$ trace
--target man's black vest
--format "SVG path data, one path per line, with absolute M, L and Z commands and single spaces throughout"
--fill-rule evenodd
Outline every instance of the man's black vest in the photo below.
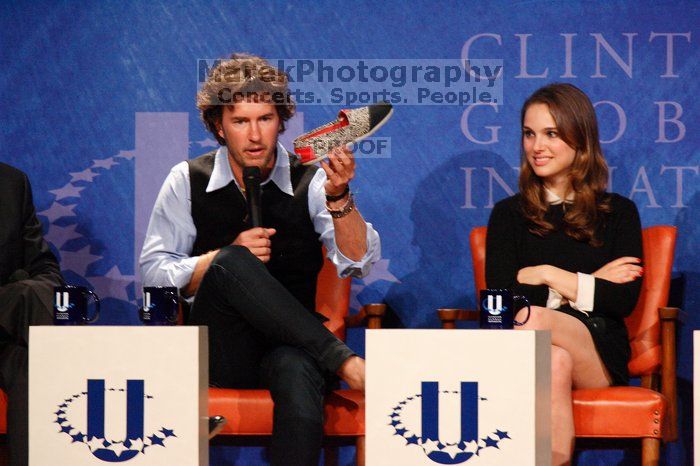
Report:
M 309 215 L 308 200 L 308 187 L 318 167 L 301 165 L 295 157 L 290 156 L 290 173 L 294 196 L 290 196 L 280 190 L 273 181 L 261 186 L 262 221 L 265 228 L 276 228 L 276 233 L 271 238 L 271 259 L 266 265 L 270 273 L 309 310 L 314 311 L 317 277 L 323 263 L 322 246 Z M 197 232 L 191 255 L 196 256 L 231 244 L 241 232 L 250 228 L 249 218 L 246 200 L 233 181 L 223 188 L 207 193 L 206 189 L 214 167 L 215 151 L 189 161 L 192 215 Z

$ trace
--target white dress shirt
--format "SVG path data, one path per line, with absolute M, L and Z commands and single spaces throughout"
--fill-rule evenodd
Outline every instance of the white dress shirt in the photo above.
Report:
M 595 278 L 593 275 L 577 272 L 577 296 L 575 302 L 568 302 L 572 308 L 581 312 L 587 315 L 593 311 L 595 290 Z M 550 205 L 557 205 L 566 202 L 568 203 L 573 202 L 574 196 L 573 192 L 569 194 L 565 200 L 563 200 L 549 189 L 545 188 L 546 200 Z M 557 309 L 561 307 L 563 297 L 560 293 L 550 287 L 546 307 L 552 309 Z
M 163 184 L 156 201 L 150 220 L 139 262 L 143 283 L 147 286 L 175 286 L 181 289 L 189 283 L 199 256 L 190 256 L 197 233 L 191 214 L 191 199 L 189 169 L 187 162 L 183 161 L 172 169 Z M 380 259 L 381 249 L 379 235 L 368 222 L 366 235 L 367 252 L 358 262 L 345 257 L 336 245 L 333 221 L 325 206 L 325 196 L 324 185 L 327 179 L 326 172 L 320 168 L 311 180 L 308 191 L 309 216 L 327 251 L 327 257 L 334 263 L 340 277 L 351 276 L 361 278 L 368 274 L 373 263 Z M 240 191 L 229 163 L 227 147 L 223 146 L 217 150 L 212 174 L 205 192 L 211 192 L 227 186 L 232 180 Z M 261 185 L 273 182 L 284 194 L 293 195 L 287 151 L 278 142 L 276 162 L 270 175 Z

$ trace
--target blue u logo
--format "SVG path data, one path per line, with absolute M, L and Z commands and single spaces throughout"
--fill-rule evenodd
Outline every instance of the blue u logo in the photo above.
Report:
M 123 441 L 125 443 L 136 441 L 142 441 L 144 437 L 144 380 L 127 380 L 126 397 L 127 401 L 126 412 L 126 435 Z M 87 433 L 88 441 L 95 439 L 105 439 L 105 379 L 88 379 L 87 402 Z M 91 449 L 92 454 L 99 459 L 108 462 L 121 462 L 129 460 L 138 454 L 139 450 L 126 450 L 117 456 L 114 451 L 106 448 Z
M 439 382 L 421 382 L 422 408 L 421 413 L 422 443 L 433 441 L 439 444 Z M 461 382 L 461 406 L 460 410 L 461 420 L 461 434 L 458 444 L 465 444 L 478 440 L 478 382 Z M 432 461 L 442 464 L 457 464 L 468 460 L 473 454 L 469 452 L 460 452 L 453 457 L 445 452 L 437 450 L 427 454 Z
M 475 456 L 481 456 L 481 452 L 486 449 L 499 449 L 500 442 L 511 438 L 507 431 L 498 429 L 481 437 L 479 433 L 479 403 L 488 400 L 479 395 L 479 382 L 460 382 L 460 391 L 439 390 L 439 383 L 435 381 L 423 381 L 421 385 L 421 392 L 407 397 L 396 404 L 391 410 L 389 426 L 393 429 L 394 435 L 399 436 L 404 440 L 407 447 L 419 447 L 428 458 L 435 463 L 452 465 L 466 462 Z M 440 399 L 453 399 L 459 395 L 460 436 L 456 442 L 440 441 L 439 426 Z M 420 403 L 420 410 L 407 407 L 414 403 Z M 415 433 L 420 429 L 420 437 Z M 420 411 L 420 421 L 417 419 Z

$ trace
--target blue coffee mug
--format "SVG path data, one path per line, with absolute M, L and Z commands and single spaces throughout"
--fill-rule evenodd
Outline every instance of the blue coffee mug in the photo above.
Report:
M 54 325 L 83 325 L 94 322 L 98 319 L 100 311 L 100 301 L 98 295 L 85 287 L 79 286 L 66 285 L 54 288 Z M 88 317 L 88 296 L 92 297 L 95 302 L 95 312 L 93 317 Z
M 179 310 L 179 304 L 178 289 L 175 287 L 170 287 L 149 286 L 143 288 L 143 305 L 139 310 L 139 319 L 146 325 L 171 325 L 176 324 Z
M 514 295 L 510 289 L 487 289 L 480 292 L 480 328 L 485 329 L 513 329 L 514 325 L 519 326 L 524 324 L 529 320 L 530 314 L 530 303 L 524 296 Z M 515 320 L 515 309 L 514 305 L 516 301 L 522 301 L 527 308 L 527 316 L 523 322 L 519 322 Z

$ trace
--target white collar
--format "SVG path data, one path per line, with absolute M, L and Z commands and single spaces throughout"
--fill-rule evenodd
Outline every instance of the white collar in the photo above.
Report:
M 569 203 L 573 203 L 576 194 L 572 191 L 568 194 L 565 200 L 563 200 L 556 194 L 544 186 L 546 201 L 551 205 L 558 205 L 564 203 L 564 202 Z
M 228 158 L 228 151 L 226 146 L 221 146 L 216 153 L 211 177 L 206 189 L 207 193 L 223 188 L 233 181 L 240 191 L 243 191 L 234 177 Z M 277 154 L 275 164 L 269 177 L 260 184 L 264 185 L 271 181 L 279 187 L 281 191 L 291 196 L 293 192 L 289 167 L 289 160 L 286 149 L 278 141 L 277 146 Z

